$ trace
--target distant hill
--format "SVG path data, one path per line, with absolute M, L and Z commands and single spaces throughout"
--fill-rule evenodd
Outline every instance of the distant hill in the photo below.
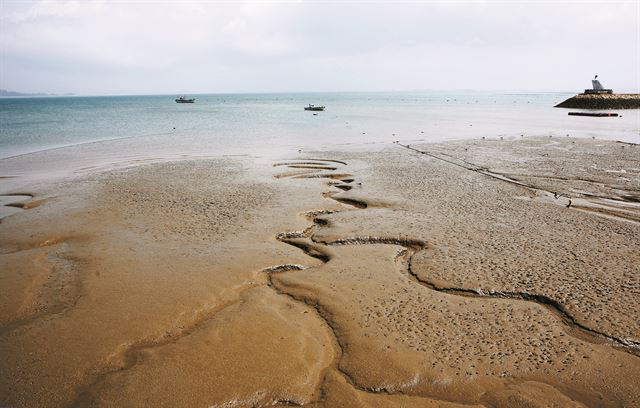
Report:
M 12 91 L 9 91 L 5 89 L 0 89 L 0 97 L 13 97 L 28 96 L 32 97 L 43 96 L 62 96 L 58 94 L 38 93 L 24 93 Z M 64 96 L 69 96 L 74 95 L 71 93 L 65 93 Z

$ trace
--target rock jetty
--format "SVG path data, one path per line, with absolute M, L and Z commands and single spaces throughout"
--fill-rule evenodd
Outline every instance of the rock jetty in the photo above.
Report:
M 640 94 L 626 94 L 604 93 L 581 93 L 566 100 L 555 106 L 561 108 L 592 109 L 640 109 Z

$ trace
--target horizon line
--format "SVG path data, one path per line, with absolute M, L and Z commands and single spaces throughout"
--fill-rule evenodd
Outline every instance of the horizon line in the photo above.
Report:
M 346 94 L 405 93 L 456 92 L 485 93 L 526 93 L 549 94 L 561 94 L 580 93 L 584 90 L 542 90 L 520 89 L 495 89 L 485 90 L 465 88 L 454 88 L 450 89 L 427 89 L 405 90 L 340 90 L 320 91 L 316 90 L 300 91 L 247 91 L 225 92 L 182 91 L 176 92 L 140 93 L 135 92 L 129 93 L 73 93 L 69 92 L 61 93 L 31 92 L 10 91 L 3 89 L 8 92 L 14 92 L 22 95 L 0 95 L 0 98 L 6 99 L 15 98 L 45 98 L 49 97 L 53 98 L 68 97 L 107 97 L 130 96 L 161 96 L 184 95 L 244 95 L 297 94 L 331 94 L 342 93 Z M 638 89 L 634 90 L 625 88 L 621 91 L 615 93 L 640 93 Z

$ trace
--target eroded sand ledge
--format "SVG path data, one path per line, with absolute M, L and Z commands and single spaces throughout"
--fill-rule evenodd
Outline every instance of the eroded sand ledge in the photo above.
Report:
M 639 318 L 640 314 L 639 239 L 640 154 L 634 146 L 586 140 L 545 138 L 508 141 L 474 141 L 391 148 L 381 153 L 323 153 L 274 163 L 272 168 L 243 159 L 188 161 L 144 166 L 98 175 L 35 196 L 53 196 L 45 204 L 2 220 L 0 287 L 9 288 L 0 305 L 0 404 L 23 406 L 249 406 L 280 405 L 345 406 L 560 406 L 637 406 L 640 400 Z

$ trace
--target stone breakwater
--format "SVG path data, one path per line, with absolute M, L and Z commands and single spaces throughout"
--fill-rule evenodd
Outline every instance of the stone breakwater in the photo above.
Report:
M 589 109 L 640 109 L 640 94 L 586 94 L 582 93 L 570 98 L 555 106 L 555 107 L 566 108 Z

